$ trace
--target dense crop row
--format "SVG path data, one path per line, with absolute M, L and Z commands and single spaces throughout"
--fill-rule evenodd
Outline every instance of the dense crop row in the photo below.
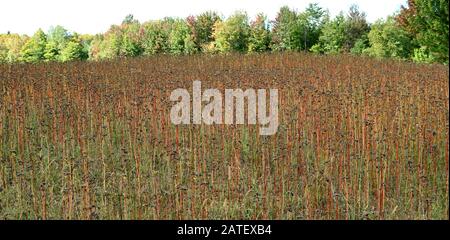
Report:
M 420 65 L 390 61 L 379 61 L 351 56 L 325 57 L 300 54 L 261 55 L 203 56 L 139 58 L 108 62 L 53 63 L 29 65 L 0 65 L 0 219 L 282 219 L 448 219 L 449 72 L 447 67 L 439 65 Z M 272 136 L 259 136 L 258 125 L 173 125 L 169 118 L 171 91 L 180 87 L 191 89 L 193 80 L 201 80 L 203 88 L 278 88 L 280 97 L 278 133 Z

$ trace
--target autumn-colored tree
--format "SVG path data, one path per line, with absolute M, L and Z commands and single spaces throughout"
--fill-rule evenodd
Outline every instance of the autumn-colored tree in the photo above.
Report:
M 9 33 L 7 34 L 0 34 L 0 62 L 6 62 L 10 63 L 19 61 L 20 56 L 20 52 L 23 46 L 28 39 L 28 37 L 24 35 L 14 34 Z
M 197 16 L 189 16 L 186 21 L 191 30 L 192 38 L 198 50 L 202 50 L 208 47 L 209 44 L 214 41 L 213 35 L 214 27 L 215 23 L 221 20 L 220 16 L 215 12 L 211 11 L 207 11 Z
M 141 55 L 143 51 L 142 40 L 143 34 L 141 30 L 141 25 L 138 21 L 134 19 L 133 15 L 128 15 L 123 21 L 121 27 L 121 39 L 120 46 L 119 55 L 125 57 L 132 57 Z

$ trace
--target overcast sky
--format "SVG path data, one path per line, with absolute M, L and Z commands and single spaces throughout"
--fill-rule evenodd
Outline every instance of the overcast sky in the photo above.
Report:
M 119 24 L 127 14 L 132 14 L 141 22 L 154 19 L 159 19 L 166 16 L 179 17 L 186 17 L 190 15 L 195 15 L 207 10 L 216 10 L 225 17 L 237 10 L 245 10 L 251 18 L 259 12 L 263 12 L 268 15 L 269 19 L 273 19 L 281 6 L 285 5 L 301 11 L 310 3 L 317 2 L 322 7 L 328 9 L 333 17 L 341 11 L 347 11 L 350 5 L 356 3 L 367 15 L 368 21 L 372 22 L 379 18 L 383 18 L 399 10 L 401 5 L 406 3 L 406 0 L 287 0 L 167 0 L 152 1 L 148 0 L 2 0 L 0 4 L 0 34 L 9 31 L 14 33 L 31 34 L 41 27 L 45 32 L 50 26 L 61 25 L 71 31 L 82 33 L 100 33 L 106 31 L 111 24 Z

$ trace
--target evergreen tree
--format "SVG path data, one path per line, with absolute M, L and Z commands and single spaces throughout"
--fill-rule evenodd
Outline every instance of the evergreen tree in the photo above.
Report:
M 295 36 L 299 33 L 296 31 L 297 21 L 297 15 L 295 11 L 286 6 L 280 7 L 280 9 L 275 20 L 272 23 L 273 27 L 272 32 L 272 39 L 271 48 L 276 51 L 280 51 L 291 50 L 295 48 L 295 44 L 296 40 L 298 41 L 299 36 Z
M 24 44 L 24 45 L 21 50 L 21 55 L 20 60 L 26 62 L 36 62 L 44 60 L 45 49 L 47 42 L 47 37 L 45 33 L 40 29 Z

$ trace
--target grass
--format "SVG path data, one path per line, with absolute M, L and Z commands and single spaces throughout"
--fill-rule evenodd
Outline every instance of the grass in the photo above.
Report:
M 108 62 L 89 62 L 0 65 L 0 219 L 448 219 L 449 71 L 446 65 L 420 65 L 389 60 L 381 61 L 353 56 L 318 56 L 288 53 L 282 54 L 211 56 L 207 55 L 126 59 Z M 202 80 L 202 88 L 243 88 L 278 88 L 280 98 L 279 111 L 280 125 L 275 136 L 259 136 L 258 125 L 172 125 L 169 118 L 171 103 L 169 99 L 170 92 L 177 88 L 191 89 L 193 80 Z

